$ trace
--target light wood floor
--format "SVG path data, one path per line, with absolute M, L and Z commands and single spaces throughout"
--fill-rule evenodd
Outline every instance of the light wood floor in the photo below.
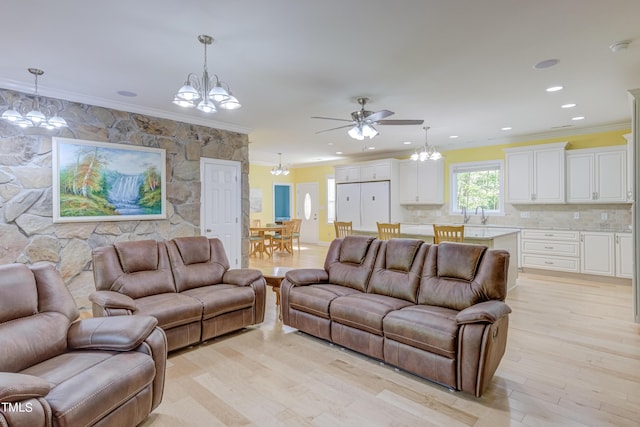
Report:
M 268 291 L 266 321 L 260 326 L 170 355 L 163 402 L 142 426 L 486 426 L 640 426 L 640 325 L 632 324 L 632 291 L 629 285 L 599 283 L 521 274 L 518 285 L 509 295 L 506 302 L 513 308 L 506 353 L 488 391 L 480 400 L 463 393 L 455 392 L 379 363 L 368 358 L 297 332 L 276 319 L 274 294 Z M 253 258 L 249 264 L 255 268 L 274 266 L 322 266 L 327 247 L 307 245 L 300 254 L 275 256 L 273 260 Z

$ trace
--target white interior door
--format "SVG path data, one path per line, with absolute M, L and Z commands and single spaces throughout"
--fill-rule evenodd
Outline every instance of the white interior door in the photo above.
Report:
M 319 235 L 318 208 L 319 192 L 317 182 L 296 184 L 296 218 L 302 218 L 300 234 L 300 241 L 308 243 L 317 243 Z
M 241 268 L 242 251 L 241 217 L 241 162 L 215 159 L 201 158 L 201 234 L 210 238 L 219 238 L 223 243 L 231 268 Z

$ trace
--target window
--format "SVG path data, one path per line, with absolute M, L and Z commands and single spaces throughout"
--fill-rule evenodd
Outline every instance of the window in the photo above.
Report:
M 450 210 L 452 214 L 461 213 L 464 208 L 470 213 L 479 208 L 484 208 L 485 213 L 504 214 L 503 191 L 503 161 L 496 161 L 461 163 L 451 165 L 450 188 L 451 193 L 450 202 Z
M 327 180 L 327 222 L 332 224 L 335 220 L 336 212 L 335 178 L 333 177 L 328 177 Z

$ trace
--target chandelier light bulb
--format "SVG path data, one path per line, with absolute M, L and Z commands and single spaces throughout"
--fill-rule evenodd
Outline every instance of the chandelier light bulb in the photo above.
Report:
M 287 167 L 283 168 L 282 166 L 281 159 L 282 153 L 278 153 L 279 157 L 279 162 L 278 166 L 273 168 L 270 172 L 273 175 L 277 176 L 282 174 L 283 175 L 287 176 L 290 172 Z

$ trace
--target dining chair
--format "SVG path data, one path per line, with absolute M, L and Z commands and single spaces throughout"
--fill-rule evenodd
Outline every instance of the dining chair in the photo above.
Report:
M 334 222 L 335 231 L 336 235 L 336 238 L 341 238 L 352 234 L 353 229 L 352 228 L 352 221 L 345 222 L 335 221 Z
M 294 221 L 282 221 L 282 228 L 281 232 L 271 236 L 271 244 L 272 250 L 277 249 L 281 251 L 286 251 L 293 254 L 293 235 Z
M 300 253 L 300 230 L 302 222 L 302 219 L 292 219 L 293 223 L 292 238 L 297 241 L 298 253 Z
M 378 231 L 379 239 L 382 240 L 388 240 L 392 238 L 400 238 L 400 223 L 381 223 L 377 222 Z
M 433 224 L 434 238 L 434 245 L 444 241 L 453 242 L 463 242 L 464 238 L 464 225 L 456 226 L 451 226 L 439 225 Z
M 249 235 L 250 243 L 250 255 L 256 255 L 260 252 L 262 254 L 261 250 L 261 246 L 263 243 L 264 237 L 264 233 L 259 231 L 250 231 L 250 237 Z M 250 223 L 251 228 L 257 227 L 261 227 L 261 219 L 253 219 Z

